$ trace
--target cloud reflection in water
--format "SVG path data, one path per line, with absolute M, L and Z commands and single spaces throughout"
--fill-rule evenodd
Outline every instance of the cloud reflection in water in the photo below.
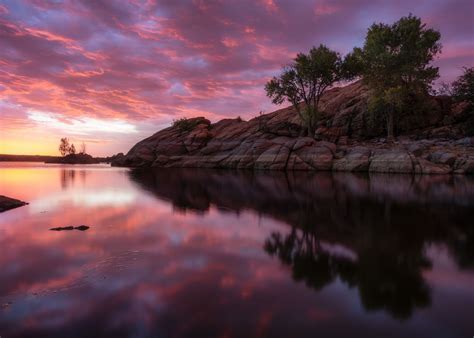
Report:
M 467 302 L 473 302 L 473 232 L 470 222 L 473 215 L 473 180 L 469 178 L 386 176 L 363 177 L 354 175 L 253 173 L 186 170 L 134 172 L 89 170 L 84 182 L 61 187 L 59 169 L 50 168 L 39 174 L 42 179 L 26 193 L 32 205 L 0 215 L 0 267 L 0 304 L 13 303 L 0 310 L 0 332 L 7 337 L 31 336 L 70 337 L 90 336 L 139 337 L 161 336 L 312 337 L 316 331 L 323 336 L 348 336 L 356 330 L 365 336 L 373 332 L 410 336 L 422 331 L 433 337 L 462 335 L 469 332 L 470 319 L 454 310 Z M 86 224 L 92 227 L 86 232 L 50 232 L 49 227 Z M 22 180 L 2 182 L 10 192 L 23 188 Z M 49 191 L 43 190 L 44 183 L 49 181 Z M 44 207 L 48 212 L 36 212 Z

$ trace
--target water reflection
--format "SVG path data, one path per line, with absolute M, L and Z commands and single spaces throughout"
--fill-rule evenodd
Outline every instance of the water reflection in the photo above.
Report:
M 74 186 L 76 178 L 76 174 L 79 175 L 82 184 L 83 186 L 86 182 L 87 171 L 83 169 L 82 170 L 70 169 L 60 169 L 60 180 L 62 189 L 67 189 L 73 186 Z
M 304 281 L 307 286 L 319 290 L 333 282 L 338 278 L 350 287 L 357 287 L 363 305 L 366 310 L 385 310 L 397 318 L 409 318 L 415 308 L 429 306 L 431 302 L 430 291 L 427 284 L 422 275 L 422 270 L 430 268 L 431 262 L 423 253 L 423 248 L 403 248 L 403 252 L 398 247 L 377 247 L 369 246 L 362 252 L 357 252 L 357 260 L 353 261 L 323 248 L 317 234 L 311 231 L 304 230 L 299 232 L 294 229 L 286 236 L 274 232 L 265 244 L 265 249 L 271 256 L 276 256 L 285 264 L 291 267 L 293 278 L 297 281 Z
M 161 199 L 168 200 L 178 209 L 205 212 L 213 205 L 223 211 L 239 212 L 244 209 L 250 209 L 286 222 L 291 228 L 284 232 L 274 232 L 265 240 L 264 249 L 269 255 L 277 257 L 284 264 L 290 267 L 294 280 L 303 281 L 308 287 L 319 290 L 332 283 L 338 278 L 350 287 L 358 287 L 361 302 L 366 310 L 385 310 L 397 319 L 409 318 L 416 308 L 425 308 L 431 304 L 430 290 L 423 276 L 423 272 L 431 268 L 432 263 L 426 254 L 427 247 L 434 243 L 446 245 L 461 269 L 474 267 L 474 230 L 471 223 L 474 218 L 474 179 L 443 176 L 374 175 L 370 177 L 350 174 L 276 173 L 234 173 L 210 171 L 198 172 L 186 170 L 176 171 L 131 171 L 131 178 Z M 337 244 L 354 253 L 355 259 L 327 249 L 321 243 Z
M 457 337 L 472 334 L 471 313 L 458 310 L 474 302 L 473 235 L 471 223 L 474 201 L 473 179 L 469 178 L 390 176 L 365 176 L 295 173 L 291 174 L 188 170 L 127 171 L 99 166 L 12 168 L 3 170 L 0 163 L 0 188 L 5 194 L 29 201 L 30 205 L 0 214 L 0 336 L 10 337 L 313 337 L 317 334 L 325 337 L 374 336 L 401 336 Z M 49 231 L 54 227 L 89 225 L 88 231 Z M 62 189 L 62 169 L 75 170 L 74 179 Z

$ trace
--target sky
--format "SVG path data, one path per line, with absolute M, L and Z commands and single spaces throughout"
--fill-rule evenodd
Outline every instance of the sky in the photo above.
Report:
M 440 81 L 450 82 L 462 73 L 462 66 L 474 66 L 474 2 L 470 0 L 234 0 L 109 0 L 42 1 L 38 0 L 0 0 L 0 153 L 58 155 L 59 138 L 67 137 L 75 144 L 86 143 L 87 152 L 99 157 L 126 151 L 138 141 L 171 124 L 173 120 L 183 117 L 204 116 L 213 121 L 240 116 L 245 119 L 277 109 L 265 95 L 264 84 L 296 55 L 322 43 L 344 55 L 354 47 L 362 45 L 368 27 L 375 22 L 391 23 L 410 13 L 420 17 L 427 25 L 440 31 L 443 50 L 435 62 L 440 68 Z

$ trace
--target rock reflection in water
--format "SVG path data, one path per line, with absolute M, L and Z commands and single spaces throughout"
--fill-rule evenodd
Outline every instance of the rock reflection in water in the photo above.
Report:
M 473 179 L 468 177 L 359 176 L 306 173 L 267 173 L 191 170 L 132 171 L 102 166 L 9 166 L 0 170 L 2 192 L 31 202 L 26 206 L 0 215 L 0 267 L 0 336 L 8 337 L 195 337 L 349 337 L 357 331 L 357 336 L 402 337 L 463 337 L 472 334 L 472 322 L 470 312 L 459 310 L 474 302 L 473 236 L 471 223 L 474 201 Z M 75 181 L 64 189 L 61 184 L 62 169 L 76 169 Z M 86 231 L 50 232 L 48 228 L 90 226 Z M 83 184 L 79 170 L 84 170 L 87 177 Z
M 290 227 L 286 233 L 273 232 L 263 246 L 267 253 L 278 258 L 283 264 L 290 267 L 293 278 L 297 281 L 303 281 L 308 287 L 319 290 L 339 279 L 348 286 L 358 288 L 361 302 L 366 310 L 385 310 L 397 319 L 409 318 L 416 309 L 430 306 L 431 300 L 430 290 L 422 274 L 431 267 L 431 262 L 426 253 L 428 245 L 439 244 L 447 247 L 462 270 L 474 267 L 474 231 L 470 223 L 474 217 L 474 179 L 465 177 L 435 176 L 384 175 L 359 176 L 353 174 L 289 173 L 271 173 L 177 170 L 131 171 L 131 178 L 157 197 L 171 202 L 175 208 L 184 211 L 205 212 L 213 205 L 225 212 L 238 212 L 247 209 L 286 222 Z M 356 255 L 353 259 L 327 249 L 322 243 L 329 243 L 347 248 Z

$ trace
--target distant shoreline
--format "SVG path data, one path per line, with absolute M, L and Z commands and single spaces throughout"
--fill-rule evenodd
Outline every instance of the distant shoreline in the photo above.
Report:
M 78 163 L 69 162 L 65 162 L 63 157 L 59 156 L 39 155 L 20 155 L 4 154 L 0 154 L 0 162 L 33 162 L 65 164 L 89 164 L 106 163 L 110 163 L 115 157 L 91 157 L 88 163 L 84 163 L 76 162 Z
M 4 154 L 0 154 L 0 162 L 44 162 L 50 160 L 55 160 L 60 158 L 58 156 L 40 155 L 20 155 Z

